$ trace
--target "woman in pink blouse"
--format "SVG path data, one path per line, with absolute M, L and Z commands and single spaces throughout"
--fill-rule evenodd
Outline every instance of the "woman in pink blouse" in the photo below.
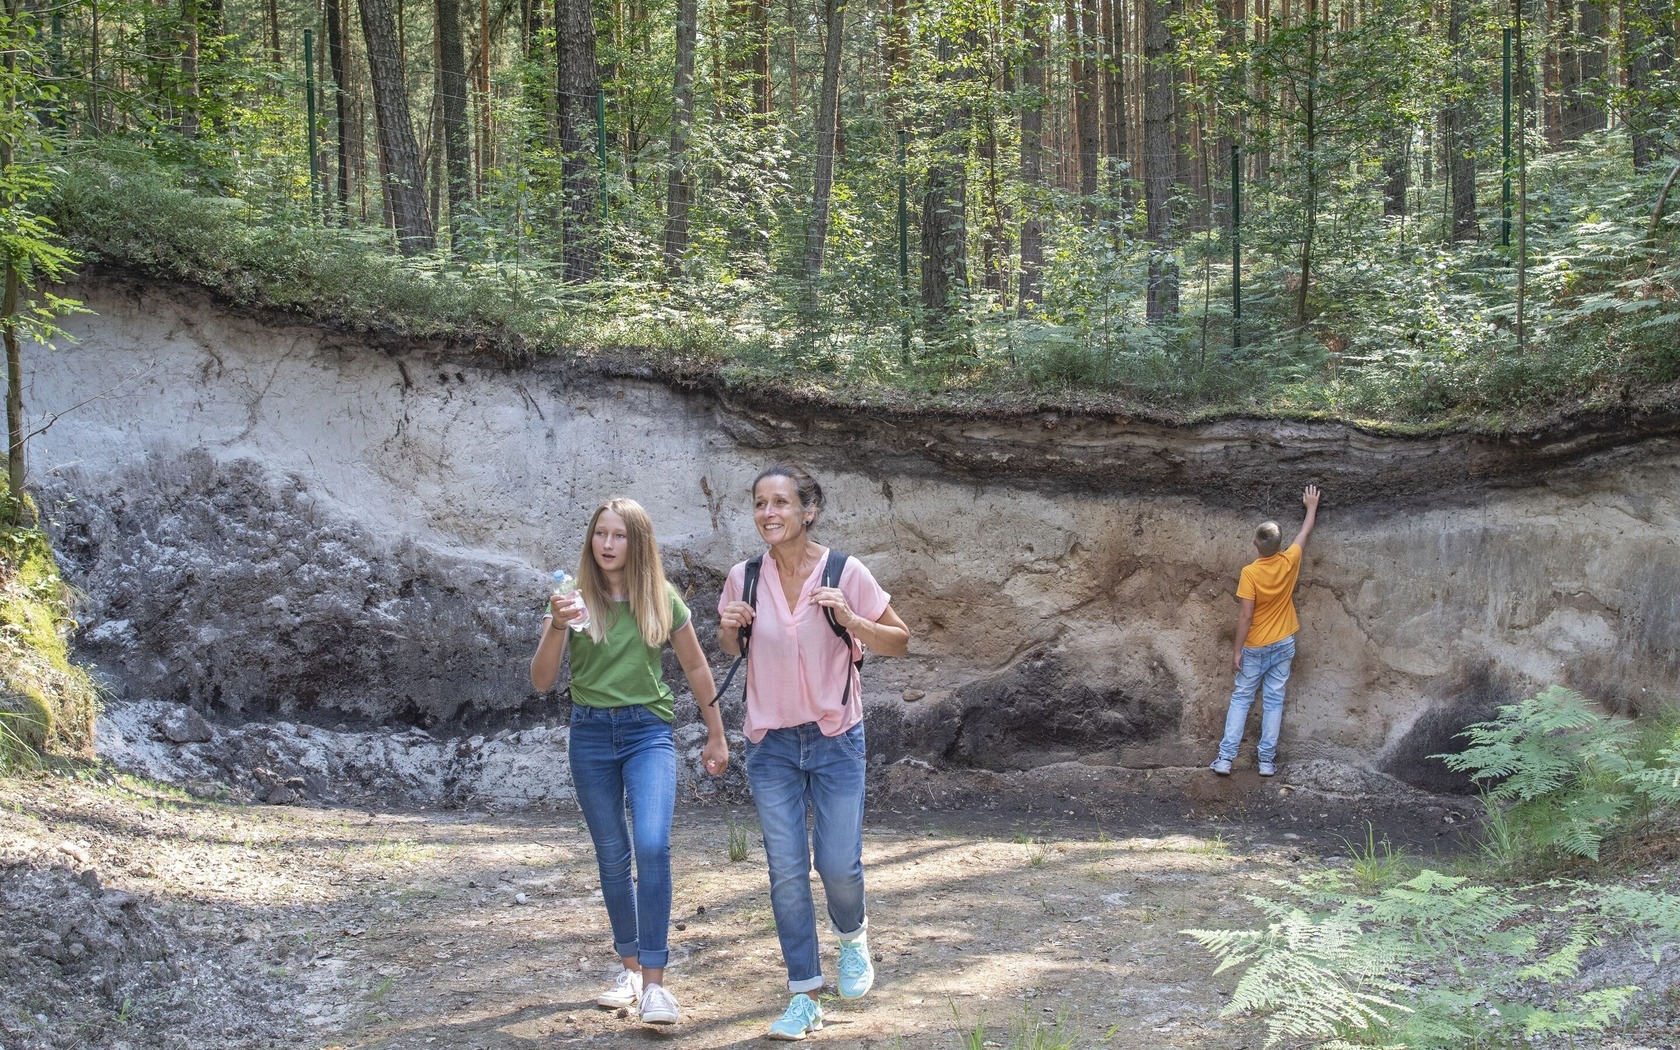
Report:
M 766 847 L 774 918 L 793 997 L 786 1011 L 770 1026 L 769 1038 L 796 1040 L 822 1027 L 822 1011 L 814 995 L 824 984 L 809 875 L 813 862 L 823 882 L 829 917 L 839 941 L 838 990 L 842 998 L 859 998 L 869 991 L 875 976 L 868 950 L 862 859 L 862 829 L 866 757 L 860 680 L 854 665 L 864 647 L 881 656 L 906 654 L 911 632 L 890 606 L 890 598 L 860 561 L 848 557 L 835 588 L 821 585 L 828 550 L 811 533 L 824 505 L 821 485 L 799 466 L 777 465 L 764 470 L 753 485 L 755 525 L 770 551 L 763 557 L 753 605 L 742 600 L 747 562 L 733 566 L 719 602 L 721 648 L 739 656 L 742 628 L 748 627 L 745 733 L 751 745 L 745 764 Z M 850 634 L 850 646 L 832 629 L 825 610 Z M 807 806 L 814 812 L 814 829 L 807 836 Z

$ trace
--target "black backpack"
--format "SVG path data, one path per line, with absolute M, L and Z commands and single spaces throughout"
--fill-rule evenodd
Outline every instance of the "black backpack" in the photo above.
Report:
M 756 610 L 756 592 L 764 555 L 760 554 L 746 562 L 741 600 Z M 825 562 L 820 583 L 824 587 L 838 587 L 841 575 L 849 556 L 844 552 L 831 547 Z M 724 683 L 718 690 L 713 705 L 727 691 L 738 669 L 747 656 L 750 643 L 751 625 L 746 625 L 739 630 L 741 652 L 727 673 Z M 832 609 L 824 608 L 823 612 L 831 628 L 850 654 L 852 650 L 852 638 L 850 632 L 838 623 Z M 849 704 L 850 680 L 849 674 L 842 697 L 842 706 Z M 852 661 L 853 670 L 861 679 L 862 656 Z M 745 698 L 745 680 L 743 680 L 743 695 Z

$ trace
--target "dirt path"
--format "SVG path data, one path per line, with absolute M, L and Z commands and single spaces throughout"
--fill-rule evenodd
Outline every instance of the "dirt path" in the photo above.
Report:
M 680 1026 L 659 1031 L 591 1005 L 613 965 L 589 841 L 577 813 L 396 812 L 222 805 L 137 780 L 8 780 L 0 824 L 0 959 L 8 978 L 0 995 L 0 1047 L 311 1047 L 371 1050 L 663 1044 L 699 1049 L 755 1045 L 786 997 L 750 804 L 680 808 L 673 845 L 676 888 L 670 985 L 685 1011 Z M 1186 928 L 1236 926 L 1255 914 L 1241 895 L 1267 889 L 1267 880 L 1346 853 L 1331 825 L 1359 820 L 1361 807 L 1303 786 L 1185 772 L 1148 778 L 1153 794 L 1120 776 L 1073 769 L 1029 783 L 925 774 L 910 768 L 877 776 L 865 851 L 878 987 L 860 1004 L 832 1004 L 820 1046 L 959 1049 L 983 1023 L 988 1041 L 1009 1047 L 1011 1024 L 1077 1036 L 1070 1047 L 1258 1047 L 1257 1027 L 1217 1017 L 1234 977 L 1211 977 L 1211 959 L 1179 932 Z M 1460 819 L 1451 806 L 1432 805 L 1403 828 L 1415 842 Z M 742 860 L 730 861 L 731 828 L 751 846 Z

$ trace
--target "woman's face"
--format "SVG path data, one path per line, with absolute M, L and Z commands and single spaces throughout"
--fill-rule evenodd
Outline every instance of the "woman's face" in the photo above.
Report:
M 624 570 L 628 549 L 628 539 L 626 527 L 621 517 L 613 510 L 605 510 L 598 516 L 591 539 L 591 551 L 598 566 L 605 574 L 616 574 Z
M 775 475 L 761 479 L 754 489 L 754 519 L 761 537 L 771 546 L 804 536 L 804 508 L 800 505 L 795 480 L 784 476 Z

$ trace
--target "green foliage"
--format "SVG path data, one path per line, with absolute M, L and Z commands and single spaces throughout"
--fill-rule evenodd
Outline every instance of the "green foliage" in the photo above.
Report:
M 1591 950 L 1626 937 L 1659 963 L 1659 946 L 1680 936 L 1680 895 L 1578 879 L 1522 885 L 1490 884 L 1482 877 L 1514 867 L 1513 859 L 1596 858 L 1600 843 L 1628 833 L 1673 802 L 1680 716 L 1669 712 L 1638 728 L 1605 718 L 1578 694 L 1554 686 L 1466 731 L 1472 746 L 1445 761 L 1487 783 L 1490 812 L 1485 869 L 1470 876 L 1425 870 L 1401 882 L 1397 852 L 1379 848 L 1372 828 L 1348 872 L 1330 870 L 1276 883 L 1281 899 L 1250 897 L 1267 921 L 1257 930 L 1185 930 L 1219 960 L 1217 971 L 1244 968 L 1225 1014 L 1253 1013 L 1265 1017 L 1268 1047 L 1284 1042 L 1328 1048 L 1379 1046 L 1423 1050 L 1505 1046 L 1545 1037 L 1586 1038 L 1614 1026 L 1634 1004 L 1638 989 L 1598 983 L 1585 969 Z
M 1451 769 L 1468 773 L 1487 788 L 1491 807 L 1499 807 L 1497 839 L 1511 847 L 1531 847 L 1532 857 L 1505 856 L 1511 862 L 1555 863 L 1569 857 L 1597 860 L 1605 838 L 1634 816 L 1647 817 L 1654 808 L 1680 801 L 1680 743 L 1673 718 L 1660 719 L 1640 732 L 1633 725 L 1598 714 L 1582 695 L 1554 685 L 1517 705 L 1501 706 L 1498 719 L 1469 726 L 1462 735 L 1471 742 L 1461 753 L 1437 756 Z
M 1252 1013 L 1265 1017 L 1267 1047 L 1287 1042 L 1323 1047 L 1380 1046 L 1427 1050 L 1503 1044 L 1539 1035 L 1583 1036 L 1601 1032 L 1621 1020 L 1637 989 L 1622 986 L 1580 989 L 1585 952 L 1617 935 L 1642 932 L 1658 943 L 1680 933 L 1680 897 L 1579 882 L 1497 888 L 1426 870 L 1408 881 L 1371 894 L 1334 873 L 1278 884 L 1287 899 L 1249 898 L 1269 920 L 1260 930 L 1185 930 L 1219 960 L 1217 971 L 1245 967 L 1224 1015 Z
M 1373 825 L 1367 822 L 1367 835 L 1362 843 L 1348 843 L 1352 863 L 1351 868 L 1357 885 L 1363 892 L 1374 893 L 1395 883 L 1408 866 L 1405 847 L 1393 847 L 1385 834 L 1379 842 Z
M 1066 120 L 1067 91 L 1036 87 L 1023 75 L 1033 35 L 1050 71 L 1091 58 L 1094 73 L 1138 73 L 1137 55 L 1100 55 L 1052 6 L 932 0 L 898 23 L 889 4 L 855 7 L 841 43 L 843 129 L 822 275 L 807 282 L 801 264 L 812 189 L 816 82 L 805 14 L 779 8 L 704 8 L 686 171 L 693 189 L 687 250 L 669 274 L 663 251 L 676 5 L 596 6 L 597 52 L 606 97 L 604 209 L 590 235 L 608 248 L 602 280 L 585 287 L 561 284 L 554 26 L 500 19 L 488 42 L 491 97 L 470 99 L 480 171 L 468 203 L 436 202 L 448 247 L 426 258 L 399 260 L 385 225 L 373 132 L 358 115 L 347 139 L 354 185 L 344 209 L 328 203 L 334 178 L 309 186 L 300 29 L 320 24 L 316 8 L 298 3 L 183 7 L 111 0 L 62 9 L 65 44 L 42 48 L 42 15 L 23 13 L 19 74 L 42 92 L 17 118 L 63 146 L 61 167 L 42 167 L 62 230 L 98 263 L 204 284 L 235 302 L 277 307 L 335 323 L 457 337 L 506 352 L 621 352 L 721 366 L 728 381 L 871 389 L 905 397 L 1140 403 L 1182 417 L 1238 411 L 1409 423 L 1472 420 L 1496 431 L 1564 406 L 1637 404 L 1680 380 L 1680 206 L 1651 230 L 1651 207 L 1665 170 L 1634 171 L 1622 128 L 1549 152 L 1531 121 L 1525 338 L 1517 340 L 1515 251 L 1497 246 L 1498 12 L 1469 3 L 1471 54 L 1450 55 L 1438 13 L 1411 0 L 1376 0 L 1330 20 L 1299 12 L 1258 32 L 1232 32 L 1214 5 L 1187 5 L 1173 21 L 1179 171 L 1166 246 L 1144 237 L 1135 140 L 1123 158 L 1102 143 L 1097 192 L 1080 195 L 1082 144 L 1047 134 L 1040 180 L 1022 175 L 1022 117 Z M 1470 107 L 1483 239 L 1446 244 L 1429 130 L 1446 105 Z M 936 167 L 961 182 L 968 280 L 933 310 L 919 304 L 921 210 Z M 420 4 L 401 19 L 413 118 L 428 158 L 438 156 L 433 9 Z M 1667 68 L 1614 88 L 1616 109 L 1672 147 L 1675 75 Z M 1233 340 L 1226 134 L 1251 157 L 1243 187 L 1243 340 Z M 1180 277 L 1181 315 L 1153 324 L 1143 317 L 1149 259 L 1165 250 Z M 1020 303 L 1022 223 L 1044 227 L 1040 301 Z M 768 18 L 769 55 L 773 113 L 753 105 L 754 11 Z M 333 169 L 334 94 L 318 76 L 323 170 Z M 909 274 L 899 275 L 899 180 L 907 190 Z M 1669 44 L 1648 24 L 1624 47 L 1654 56 Z M 1403 215 L 1393 214 L 1386 183 L 1397 163 L 1407 176 Z M 368 114 L 366 70 L 354 62 L 346 97 Z M 1300 261 L 1310 233 L 1313 275 L 1301 297 Z M 98 15 L 102 47 L 87 48 Z
M 1029 1003 L 1019 1014 L 1010 1020 L 1006 1042 L 993 1041 L 983 1021 L 958 1032 L 960 1046 L 965 1050 L 982 1050 L 989 1047 L 1000 1047 L 1004 1050 L 1073 1050 L 1081 1045 L 1079 1026 L 1073 1016 L 1065 1012 L 1059 1013 L 1053 1018 L 1045 1018 L 1043 1011 L 1035 1008 Z M 960 1025 L 960 1016 L 953 1002 L 952 1013 Z
M 50 754 L 83 754 L 91 747 L 93 723 L 99 704 L 97 690 L 84 670 L 71 663 L 65 636 L 70 628 L 69 592 L 59 577 L 45 533 L 30 529 L 0 525 L 0 771 L 33 766 Z

